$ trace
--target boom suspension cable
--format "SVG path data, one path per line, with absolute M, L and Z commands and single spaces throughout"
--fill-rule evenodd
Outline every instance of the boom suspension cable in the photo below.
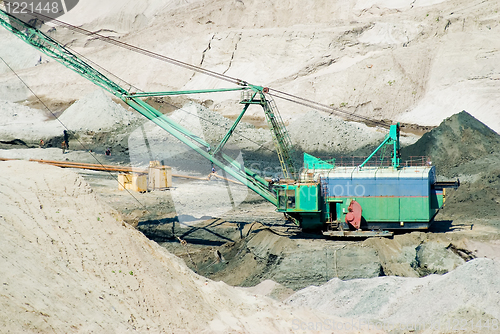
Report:
M 197 66 L 166 56 L 105 36 L 98 33 L 87 30 L 56 19 L 51 18 L 42 14 L 34 12 L 30 14 L 34 17 L 42 20 L 46 18 L 56 25 L 61 26 L 84 35 L 94 37 L 104 42 L 153 58 L 178 66 L 223 80 L 241 86 L 245 86 L 249 85 L 246 81 L 213 71 Z M 269 93 L 277 98 L 325 112 L 327 112 L 331 115 L 335 113 L 350 117 L 356 118 L 364 122 L 389 129 L 390 125 L 384 122 L 372 119 L 368 117 L 349 112 L 321 103 L 298 96 L 275 89 L 269 87 Z

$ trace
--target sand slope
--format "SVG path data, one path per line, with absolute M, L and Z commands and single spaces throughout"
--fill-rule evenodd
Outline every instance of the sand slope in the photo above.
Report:
M 89 186 L 73 172 L 34 163 L 17 161 L 0 163 L 1 178 L 0 183 L 0 263 L 1 276 L 0 305 L 2 312 L 0 323 L 3 332 L 122 333 L 132 331 L 157 333 L 162 332 L 249 332 L 260 333 L 291 332 L 293 319 L 319 319 L 311 313 L 294 311 L 290 308 L 264 297 L 258 297 L 220 282 L 213 282 L 195 274 L 186 267 L 183 262 L 121 221 L 110 207 L 99 202 Z

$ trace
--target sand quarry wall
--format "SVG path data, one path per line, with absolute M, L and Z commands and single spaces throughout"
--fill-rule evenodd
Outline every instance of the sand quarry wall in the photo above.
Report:
M 294 318 L 303 321 L 320 321 L 318 316 L 305 310 L 295 310 L 265 297 L 255 296 L 221 282 L 215 282 L 194 274 L 183 262 L 123 222 L 110 207 L 101 203 L 83 178 L 70 171 L 28 162 L 0 162 L 0 280 L 0 326 L 3 332 L 54 333 L 123 333 L 132 331 L 153 333 L 216 332 L 243 332 L 264 333 L 291 332 Z
M 306 3 L 297 0 L 281 1 L 277 3 L 260 0 L 231 1 L 216 0 L 198 1 L 168 1 L 148 0 L 140 3 L 114 0 L 107 1 L 89 0 L 80 2 L 77 7 L 61 18 L 65 21 L 179 60 L 256 84 L 271 87 L 365 116 L 428 125 L 437 125 L 445 118 L 465 109 L 496 131 L 500 131 L 497 106 L 500 100 L 499 89 L 500 5 L 497 1 L 444 0 L 420 1 L 362 0 L 342 1 L 320 0 Z M 50 35 L 142 90 L 157 91 L 226 87 L 227 83 L 99 42 L 92 36 L 80 36 L 57 26 Z M 4 29 L 0 29 L 0 55 L 21 74 L 27 84 L 47 101 L 73 101 L 94 90 L 93 84 L 55 62 L 38 53 Z M 5 66 L 0 66 L 0 99 L 15 102 L 22 102 L 34 96 Z M 211 94 L 194 98 L 215 101 L 214 109 L 226 115 L 236 115 L 241 108 L 223 106 L 227 100 L 237 101 L 240 96 Z M 286 121 L 305 115 L 310 108 L 280 101 L 279 107 Z

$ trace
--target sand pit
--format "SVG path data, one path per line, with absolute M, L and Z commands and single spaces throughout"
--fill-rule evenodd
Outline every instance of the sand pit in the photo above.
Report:
M 152 51 L 253 83 L 272 87 L 365 117 L 430 126 L 464 108 L 498 132 L 498 79 L 499 19 L 498 3 L 460 0 L 432 0 L 395 2 L 391 0 L 359 1 L 346 5 L 345 1 L 317 1 L 312 5 L 293 0 L 268 7 L 262 0 L 228 3 L 218 0 L 163 3 L 150 0 L 131 7 L 130 2 L 88 0 L 62 19 Z M 2 282 L 0 327 L 15 332 L 239 332 L 274 333 L 319 328 L 315 325 L 297 328 L 295 319 L 310 323 L 324 318 L 307 311 L 298 311 L 254 294 L 291 293 L 270 280 L 247 292 L 194 275 L 183 262 L 126 225 L 112 209 L 100 201 L 82 179 L 72 172 L 20 162 L 0 163 L 0 263 Z M 474 260 L 444 276 L 431 276 L 421 279 L 382 277 L 372 280 L 343 282 L 337 278 L 321 288 L 310 288 L 290 299 L 290 305 L 307 305 L 325 311 L 330 319 L 337 315 L 395 322 L 420 321 L 436 314 L 440 320 L 468 319 L 486 321 L 499 320 L 498 299 L 498 266 L 492 262 Z M 142 165 L 155 157 L 144 140 L 133 153 L 127 140 L 134 117 L 87 81 L 56 63 L 40 57 L 38 52 L 4 31 L 1 35 L 0 56 L 8 61 L 31 89 L 49 105 L 76 103 L 62 113 L 61 120 L 97 153 L 113 145 L 113 160 L 127 164 L 136 156 Z M 469 122 L 463 115 L 447 123 L 447 130 L 432 137 L 421 154 L 430 154 L 440 173 L 448 167 L 447 175 L 465 181 L 459 191 L 449 196 L 446 209 L 465 218 L 470 231 L 480 217 L 487 225 L 498 213 L 500 190 L 498 138 Z M 209 78 L 80 36 L 58 27 L 50 35 L 144 91 L 160 91 L 226 87 Z M 297 147 L 310 153 L 343 154 L 380 142 L 384 135 L 376 129 L 316 113 L 299 104 L 277 103 Z M 22 139 L 34 147 L 42 137 L 61 137 L 63 128 L 44 113 L 25 106 L 39 106 L 32 94 L 7 67 L 0 66 L 0 100 L 11 102 L 0 102 L 0 141 Z M 333 274 L 345 278 L 337 268 L 359 268 L 348 248 L 337 263 L 337 250 L 325 251 L 323 239 L 296 252 L 305 256 L 278 263 L 289 266 L 271 279 L 295 280 L 304 286 L 326 282 Z M 194 104 L 186 108 L 204 119 L 193 118 L 180 110 L 172 114 L 175 118 L 211 143 L 221 139 L 231 122 L 220 115 L 233 117 L 241 108 L 221 98 L 209 96 L 209 103 L 218 114 Z M 245 153 L 250 166 L 257 161 L 260 170 L 273 169 L 264 151 L 273 147 L 268 129 L 243 124 L 237 131 L 253 141 L 236 136 L 229 142 Z M 190 158 L 194 154 L 166 141 L 164 132 L 138 127 L 140 137 L 151 139 L 149 146 L 163 148 L 163 142 L 178 160 L 177 169 L 204 174 L 211 166 Z M 0 151 L 5 157 L 89 160 L 81 151 L 63 155 L 58 148 Z M 254 237 L 245 265 L 255 260 L 254 254 L 261 254 L 263 273 L 272 273 L 267 266 L 273 244 Z M 495 257 L 499 250 L 496 240 L 487 245 L 474 241 L 469 244 L 477 253 Z M 196 213 L 178 210 L 177 214 L 202 216 L 208 214 L 205 205 L 193 206 L 198 197 L 192 196 L 180 209 L 197 209 Z M 367 249 L 359 257 L 379 269 L 374 249 Z M 198 183 L 171 192 L 182 197 L 199 189 Z M 244 219 L 260 217 L 255 205 L 249 206 Z M 416 274 L 411 266 L 400 268 L 397 262 L 392 272 Z M 388 264 L 399 249 L 384 252 Z M 253 121 L 262 119 L 261 113 L 248 115 Z M 414 248 L 402 244 L 415 259 Z M 327 260 L 333 256 L 336 265 L 328 267 Z M 252 285 L 266 277 L 255 275 Z M 241 276 L 245 272 L 235 266 L 234 272 Z M 6 142 L 1 148 L 19 147 Z M 151 207 L 160 207 L 151 198 Z M 109 202 L 120 201 L 110 195 Z M 376 276 L 381 270 L 370 270 Z
M 0 163 L 0 169 L 3 177 L 0 182 L 0 244 L 0 266 L 2 273 L 0 300 L 2 311 L 0 326 L 8 332 L 105 333 L 122 333 L 131 331 L 157 333 L 245 332 L 264 333 L 291 332 L 294 319 L 318 321 L 319 317 L 308 311 L 295 311 L 290 307 L 227 285 L 209 280 L 195 274 L 187 268 L 183 262 L 121 221 L 115 211 L 99 201 L 89 186 L 74 172 L 29 162 L 13 161 Z

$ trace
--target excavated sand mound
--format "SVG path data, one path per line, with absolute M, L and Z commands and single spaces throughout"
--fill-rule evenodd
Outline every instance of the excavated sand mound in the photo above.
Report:
M 0 162 L 0 227 L 1 309 L 0 326 L 3 332 L 110 333 L 123 333 L 131 331 L 154 333 L 252 332 L 257 333 L 292 332 L 294 318 L 303 321 L 318 321 L 318 317 L 307 311 L 298 313 L 289 307 L 266 298 L 253 295 L 220 282 L 214 282 L 197 275 L 188 269 L 183 262 L 123 222 L 110 207 L 100 202 L 86 182 L 74 172 L 29 162 Z
M 2 121 L 0 124 L 0 140 L 5 141 L 9 141 L 15 139 L 20 139 L 24 141 L 33 141 L 38 142 L 39 139 L 53 136 L 62 135 L 64 128 L 58 121 L 48 121 L 46 113 L 40 110 L 31 108 L 11 102 L 0 100 L 0 118 Z
M 111 100 L 111 98 L 106 95 L 103 90 L 99 89 L 75 102 L 59 117 L 59 121 L 63 123 L 68 129 L 75 131 L 89 130 L 96 131 L 115 130 L 118 126 L 129 125 L 131 121 L 136 119 L 137 116 L 131 111 L 125 109 Z
M 370 128 L 364 124 L 345 121 L 338 117 L 314 111 L 311 111 L 306 114 L 291 124 L 288 129 L 293 142 L 304 151 L 314 152 L 323 151 L 342 153 L 353 151 L 369 144 L 373 144 L 383 140 L 385 135 L 382 131 L 378 131 L 374 128 Z
M 402 149 L 403 156 L 430 156 L 433 164 L 436 165 L 438 173 L 448 177 L 459 178 L 461 182 L 460 188 L 447 199 L 445 211 L 448 215 L 456 217 L 462 216 L 467 217 L 473 216 L 498 218 L 498 206 L 500 202 L 500 135 L 465 111 L 463 111 L 446 119 L 436 128 L 425 134 L 414 144 Z
M 453 327 L 460 328 L 465 332 L 489 332 L 485 326 L 488 322 L 490 332 L 497 332 L 500 327 L 500 307 L 498 303 L 500 296 L 500 284 L 498 280 L 500 273 L 500 264 L 490 259 L 475 259 L 442 276 L 433 275 L 422 278 L 380 277 L 371 279 L 342 281 L 336 278 L 321 286 L 311 286 L 296 293 L 287 300 L 288 305 L 308 306 L 328 314 L 365 320 L 366 322 L 392 324 L 398 326 L 416 324 L 422 329 L 429 329 L 431 325 L 438 326 L 434 332 L 451 332 Z M 491 326 L 496 323 L 496 330 Z M 477 326 L 480 320 L 481 328 Z
M 463 164 L 486 156 L 493 153 L 500 153 L 500 136 L 485 124 L 481 122 L 464 110 L 446 119 L 436 128 L 425 134 L 414 144 L 405 148 L 402 152 L 406 156 L 430 156 L 434 164 L 443 170 Z

